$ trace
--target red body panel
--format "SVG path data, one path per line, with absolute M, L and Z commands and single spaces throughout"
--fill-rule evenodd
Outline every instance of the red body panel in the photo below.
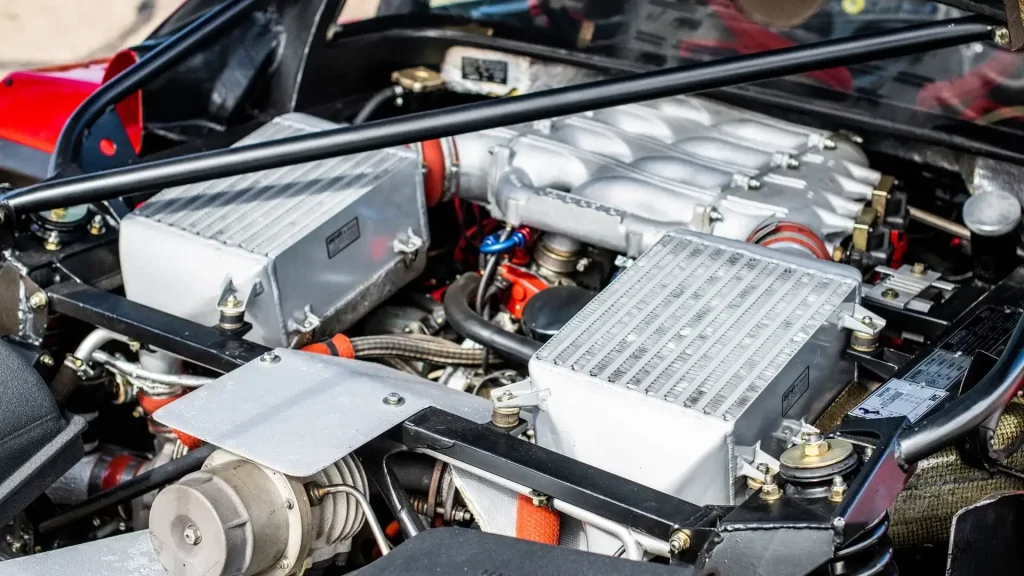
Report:
M 110 59 L 42 69 L 12 72 L 0 84 L 0 138 L 51 154 L 62 130 L 74 110 L 103 83 L 138 61 L 135 53 L 125 50 Z M 136 151 L 140 150 L 142 126 L 141 93 L 135 93 L 117 106 L 117 111 L 128 132 L 129 137 Z

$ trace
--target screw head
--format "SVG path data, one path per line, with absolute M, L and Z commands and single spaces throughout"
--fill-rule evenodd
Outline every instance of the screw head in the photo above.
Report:
M 760 189 L 762 185 L 761 181 L 757 179 L 752 178 L 747 181 L 746 187 L 751 190 L 756 190 Z
M 401 395 L 396 392 L 392 392 L 383 398 L 383 403 L 390 406 L 400 406 L 405 403 L 405 399 Z
M 190 545 L 197 545 L 201 542 L 202 538 L 201 532 L 197 526 L 193 524 L 189 524 L 183 531 L 183 538 L 186 543 Z
M 288 560 L 282 558 L 276 563 L 276 567 L 283 570 L 288 568 L 289 564 Z
M 510 390 L 506 390 L 496 399 L 500 402 L 505 402 L 510 401 L 514 399 L 514 395 Z
M 40 365 L 50 367 L 54 366 L 55 362 L 53 358 L 50 354 L 42 353 L 39 358 L 38 361 Z
M 821 143 L 822 148 L 826 150 L 833 150 L 837 148 L 837 144 L 836 141 L 830 138 L 824 138 Z
M 529 496 L 534 506 L 541 507 L 546 507 L 549 502 L 549 496 L 540 492 L 535 490 L 530 490 Z
M 925 264 L 920 262 L 918 262 L 912 265 L 912 274 L 919 276 L 923 275 L 927 271 Z
M 105 222 L 102 216 L 97 214 L 93 218 L 90 222 L 88 230 L 91 235 L 102 235 L 105 231 Z
M 669 541 L 670 549 L 672 553 L 677 554 L 688 549 L 691 544 L 690 536 L 685 531 L 677 530 L 671 534 Z
M 269 351 L 260 356 L 260 362 L 268 364 L 275 364 L 280 362 L 280 357 L 273 351 Z
M 899 292 L 894 289 L 890 288 L 886 288 L 881 292 L 881 296 L 885 299 L 890 300 L 894 300 L 899 298 Z
M 40 291 L 32 293 L 28 300 L 29 308 L 36 309 L 40 309 L 46 306 L 48 302 L 48 298 L 45 292 Z

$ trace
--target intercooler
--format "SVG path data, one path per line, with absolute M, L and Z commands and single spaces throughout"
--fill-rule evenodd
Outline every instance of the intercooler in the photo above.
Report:
M 743 487 L 739 480 L 740 459 L 761 450 L 777 457 L 784 447 L 777 435 L 785 419 L 813 421 L 854 377 L 854 366 L 841 357 L 848 341 L 842 318 L 852 313 L 860 295 L 859 275 L 852 268 L 724 239 L 677 230 L 666 235 L 622 273 L 534 356 L 529 365 L 533 388 L 543 397 L 535 424 L 538 444 L 665 492 L 701 504 L 733 504 Z
M 269 346 L 291 346 L 313 334 L 328 336 L 350 325 L 423 271 L 429 238 L 420 162 L 411 149 L 390 148 L 163 190 L 123 220 L 120 236 L 120 256 L 126 294 L 132 300 L 207 325 L 215 325 L 223 309 L 242 308 L 253 328 L 245 337 Z M 236 144 L 252 144 L 337 127 L 332 123 L 303 114 L 290 114 L 276 118 Z

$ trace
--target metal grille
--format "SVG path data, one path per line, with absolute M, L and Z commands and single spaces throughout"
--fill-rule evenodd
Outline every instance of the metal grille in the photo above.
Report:
M 153 197 L 139 210 L 139 214 L 196 235 L 262 255 L 277 254 L 334 215 L 341 208 L 379 183 L 396 169 L 412 159 L 410 154 L 393 148 L 341 157 L 168 189 Z M 242 141 L 238 145 L 296 136 L 336 126 L 307 116 L 301 121 L 279 117 Z
M 726 419 L 736 418 L 761 392 L 856 287 L 856 282 L 738 248 L 690 235 L 667 235 L 612 283 L 538 352 L 538 358 L 589 376 Z

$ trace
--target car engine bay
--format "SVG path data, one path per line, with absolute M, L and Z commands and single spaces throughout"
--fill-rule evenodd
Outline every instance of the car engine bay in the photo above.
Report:
M 408 36 L 427 47 L 394 66 L 368 44 L 345 26 L 284 5 L 252 16 L 285 37 L 301 18 L 315 19 L 314 34 L 363 49 L 378 71 L 357 88 L 324 80 L 326 57 L 310 47 L 300 58 L 317 96 L 296 92 L 286 109 L 220 116 L 224 124 L 166 121 L 146 127 L 151 157 L 132 145 L 114 104 L 171 68 L 194 39 L 218 33 L 261 1 L 228 2 L 195 19 L 94 94 L 93 119 L 70 119 L 61 140 L 86 123 L 67 163 L 58 143 L 51 166 L 56 176 L 9 189 L 0 208 L 0 466 L 0 575 L 30 573 L 224 575 L 505 573 L 826 574 L 967 573 L 1011 561 L 995 553 L 970 552 L 987 524 L 1015 511 L 1024 479 L 1024 405 L 1018 399 L 1024 364 L 1024 281 L 1019 164 L 847 125 L 764 102 L 752 107 L 712 89 L 883 58 L 894 50 L 923 51 L 996 38 L 1007 30 L 975 15 L 785 49 L 777 62 L 751 55 L 628 74 L 563 54 L 461 35 Z M 262 46 L 254 25 L 245 47 Z M 275 92 L 253 80 L 268 103 Z

